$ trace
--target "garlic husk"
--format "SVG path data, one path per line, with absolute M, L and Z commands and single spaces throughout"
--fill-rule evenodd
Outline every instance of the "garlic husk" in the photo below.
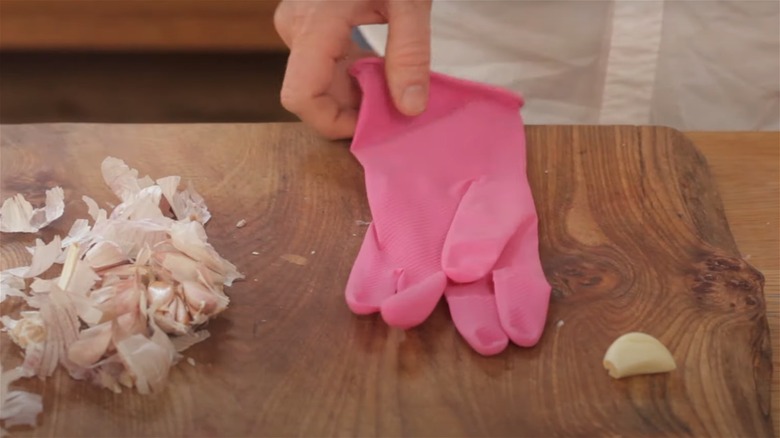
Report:
M 85 195 L 81 198 L 87 205 L 88 209 L 88 213 L 92 218 L 96 224 L 101 223 L 107 219 L 107 212 L 103 209 L 101 209 L 95 200 L 90 197 Z
M 165 334 L 161 331 L 155 331 L 151 338 L 138 334 L 131 335 L 120 340 L 116 344 L 118 355 L 126 366 L 128 372 L 133 378 L 135 386 L 141 394 L 147 394 L 162 387 L 175 357 L 176 352 Z
M 13 272 L 2 271 L 0 274 L 0 304 L 8 297 L 18 297 L 26 300 L 28 296 L 24 291 L 25 287 L 25 283 L 24 279 L 12 273 Z
M 67 291 L 80 296 L 86 296 L 102 278 L 84 261 L 80 259 L 76 264 L 69 283 L 66 288 Z
M 71 344 L 78 338 L 79 324 L 77 313 L 69 296 L 55 285 L 49 293 L 48 298 L 41 307 L 40 313 L 46 333 L 43 355 L 38 375 L 48 377 L 52 375 L 58 364 L 62 364 L 68 371 L 75 371 L 75 366 L 67 357 L 67 351 Z
M 196 332 L 188 333 L 177 336 L 171 338 L 171 341 L 177 351 L 180 352 L 184 351 L 196 344 L 202 342 L 210 337 L 210 332 L 204 329 Z
M 222 281 L 226 286 L 230 286 L 234 280 L 243 278 L 234 265 L 220 256 L 212 246 L 207 243 L 207 238 L 204 227 L 198 222 L 193 221 L 189 222 L 178 222 L 171 225 L 170 230 L 171 241 L 174 247 L 192 259 L 203 263 L 207 268 L 223 277 Z
M 20 425 L 33 426 L 37 425 L 37 418 L 43 409 L 42 397 L 40 395 L 18 390 L 11 390 L 10 385 L 19 379 L 31 377 L 35 374 L 29 369 L 21 366 L 5 371 L 0 367 L 0 420 L 4 422 L 4 426 L 10 428 Z M 4 430 L 0 427 L 0 435 L 3 435 Z
M 197 281 L 199 277 L 199 270 L 203 269 L 209 271 L 208 276 L 210 280 L 221 284 L 225 280 L 222 275 L 210 270 L 197 261 L 182 253 L 176 252 L 157 252 L 154 256 L 155 261 L 168 271 L 175 280 L 180 283 L 187 281 Z
M 78 245 L 80 249 L 79 252 L 79 258 L 88 250 L 91 244 L 92 230 L 87 219 L 76 219 L 72 225 L 66 237 L 61 242 L 63 248 L 67 248 L 74 245 Z M 59 263 L 63 263 L 64 253 L 57 261 Z
M 99 270 L 108 268 L 130 261 L 119 245 L 111 241 L 99 241 L 86 252 L 83 259 L 92 269 Z
M 36 239 L 35 246 L 32 251 L 32 260 L 30 265 L 9 269 L 5 271 L 12 275 L 27 279 L 38 276 L 45 272 L 53 266 L 62 253 L 61 240 L 59 236 L 55 236 L 50 243 L 46 244 L 40 239 Z
M 109 240 L 118 245 L 126 256 L 131 259 L 135 259 L 141 249 L 147 246 L 152 247 L 168 238 L 166 224 L 151 220 L 145 220 L 137 221 L 118 219 L 106 220 L 101 233 L 103 239 Z
M 210 220 L 211 216 L 203 198 L 194 188 L 190 182 L 184 191 L 177 191 L 181 178 L 177 176 L 169 176 L 157 180 L 157 184 L 161 187 L 163 195 L 170 206 L 175 216 L 179 220 L 190 220 L 205 224 Z
M 43 207 L 37 208 L 33 208 L 32 204 L 26 200 L 22 194 L 18 194 L 5 200 L 0 208 L 0 232 L 13 233 L 36 233 L 62 216 L 64 212 L 64 192 L 62 188 L 58 186 L 46 191 L 45 196 L 45 203 Z
M 31 264 L 0 272 L 0 299 L 21 298 L 27 307 L 18 317 L 0 316 L 0 320 L 14 343 L 24 350 L 24 368 L 32 376 L 47 378 L 60 365 L 74 378 L 91 382 L 120 393 L 123 388 L 134 388 L 143 394 L 161 389 L 171 368 L 181 357 L 180 352 L 209 337 L 209 332 L 199 328 L 224 310 L 230 301 L 223 288 L 244 277 L 234 265 L 221 256 L 209 242 L 204 225 L 211 217 L 203 199 L 191 186 L 179 191 L 180 177 L 165 177 L 155 181 L 141 176 L 121 160 L 109 157 L 100 165 L 104 179 L 121 202 L 108 212 L 89 196 L 82 196 L 91 219 L 76 219 L 64 240 L 56 235 L 48 244 L 39 238 L 28 250 L 32 259 Z M 63 264 L 59 276 L 47 274 L 59 264 Z
M 140 179 L 138 171 L 129 167 L 123 160 L 112 157 L 107 157 L 101 164 L 101 172 L 104 180 L 108 186 L 120 200 L 124 202 L 136 195 L 143 189 L 152 185 L 154 182 L 148 175 Z

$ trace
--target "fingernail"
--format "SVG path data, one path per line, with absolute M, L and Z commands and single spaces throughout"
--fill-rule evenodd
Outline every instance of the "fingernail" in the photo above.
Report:
M 416 115 L 421 113 L 424 111 L 426 103 L 426 95 L 424 87 L 420 85 L 413 85 L 406 88 L 402 95 L 401 104 L 404 112 L 411 115 Z

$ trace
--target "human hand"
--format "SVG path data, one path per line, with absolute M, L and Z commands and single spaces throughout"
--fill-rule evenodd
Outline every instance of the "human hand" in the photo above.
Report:
M 389 30 L 385 64 L 389 87 L 393 102 L 401 113 L 410 116 L 419 115 L 427 106 L 430 68 L 430 16 L 431 0 L 283 0 L 276 9 L 274 21 L 278 33 L 290 50 L 289 58 L 280 96 L 283 107 L 294 114 L 325 137 L 333 139 L 349 138 L 354 134 L 361 93 L 346 70 L 355 60 L 368 56 L 376 56 L 373 52 L 360 49 L 351 38 L 353 28 L 360 25 L 387 23 Z

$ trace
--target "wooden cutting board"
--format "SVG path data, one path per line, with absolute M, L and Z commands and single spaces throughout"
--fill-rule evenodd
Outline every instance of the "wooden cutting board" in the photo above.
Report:
M 65 234 L 74 218 L 87 216 L 79 197 L 85 193 L 104 203 L 113 199 L 100 178 L 99 164 L 106 155 L 118 156 L 144 173 L 157 177 L 174 174 L 192 179 L 215 214 L 207 229 L 212 243 L 248 277 L 230 289 L 231 307 L 209 326 L 213 337 L 187 351 L 197 365 L 179 364 L 165 392 L 145 397 L 129 393 L 117 395 L 70 379 L 63 372 L 46 382 L 27 382 L 24 386 L 44 395 L 45 410 L 37 431 L 18 430 L 17 436 L 531 436 L 684 436 L 753 437 L 773 435 L 770 414 L 771 352 L 761 274 L 740 258 L 705 160 L 685 137 L 673 130 L 645 127 L 529 127 L 529 176 L 540 214 L 541 252 L 546 273 L 554 289 L 546 333 L 536 348 L 512 348 L 489 359 L 473 353 L 458 336 L 443 304 L 423 326 L 406 332 L 388 329 L 377 317 L 356 317 L 347 310 L 342 291 L 366 227 L 357 221 L 370 219 L 360 168 L 343 144 L 324 143 L 299 125 L 188 125 L 184 126 L 42 125 L 2 127 L 2 199 L 21 191 L 35 202 L 50 185 L 63 184 L 68 202 L 65 216 L 43 235 Z M 628 331 L 645 331 L 667 344 L 679 366 L 670 374 L 612 380 L 601 366 L 602 355 L 613 340 Z M 25 263 L 30 236 L 3 236 L 0 269 Z M 18 362 L 18 351 L 2 334 L 2 360 L 6 366 Z M 241 218 L 248 222 L 242 229 L 234 226 Z

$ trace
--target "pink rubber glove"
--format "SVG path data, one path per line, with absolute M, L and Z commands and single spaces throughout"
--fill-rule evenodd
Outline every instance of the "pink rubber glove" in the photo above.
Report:
M 428 110 L 418 117 L 405 117 L 396 110 L 389 96 L 382 59 L 368 58 L 356 62 L 351 69 L 363 93 L 359 117 L 351 151 L 364 168 L 368 201 L 373 217 L 347 283 L 346 300 L 351 310 L 359 315 L 379 312 L 391 327 L 411 328 L 425 321 L 445 293 L 454 323 L 465 340 L 480 354 L 496 354 L 506 347 L 509 339 L 522 347 L 536 344 L 545 324 L 550 291 L 538 254 L 537 218 L 533 199 L 525 174 L 525 130 L 519 112 L 523 100 L 506 91 L 433 73 L 432 77 Z

